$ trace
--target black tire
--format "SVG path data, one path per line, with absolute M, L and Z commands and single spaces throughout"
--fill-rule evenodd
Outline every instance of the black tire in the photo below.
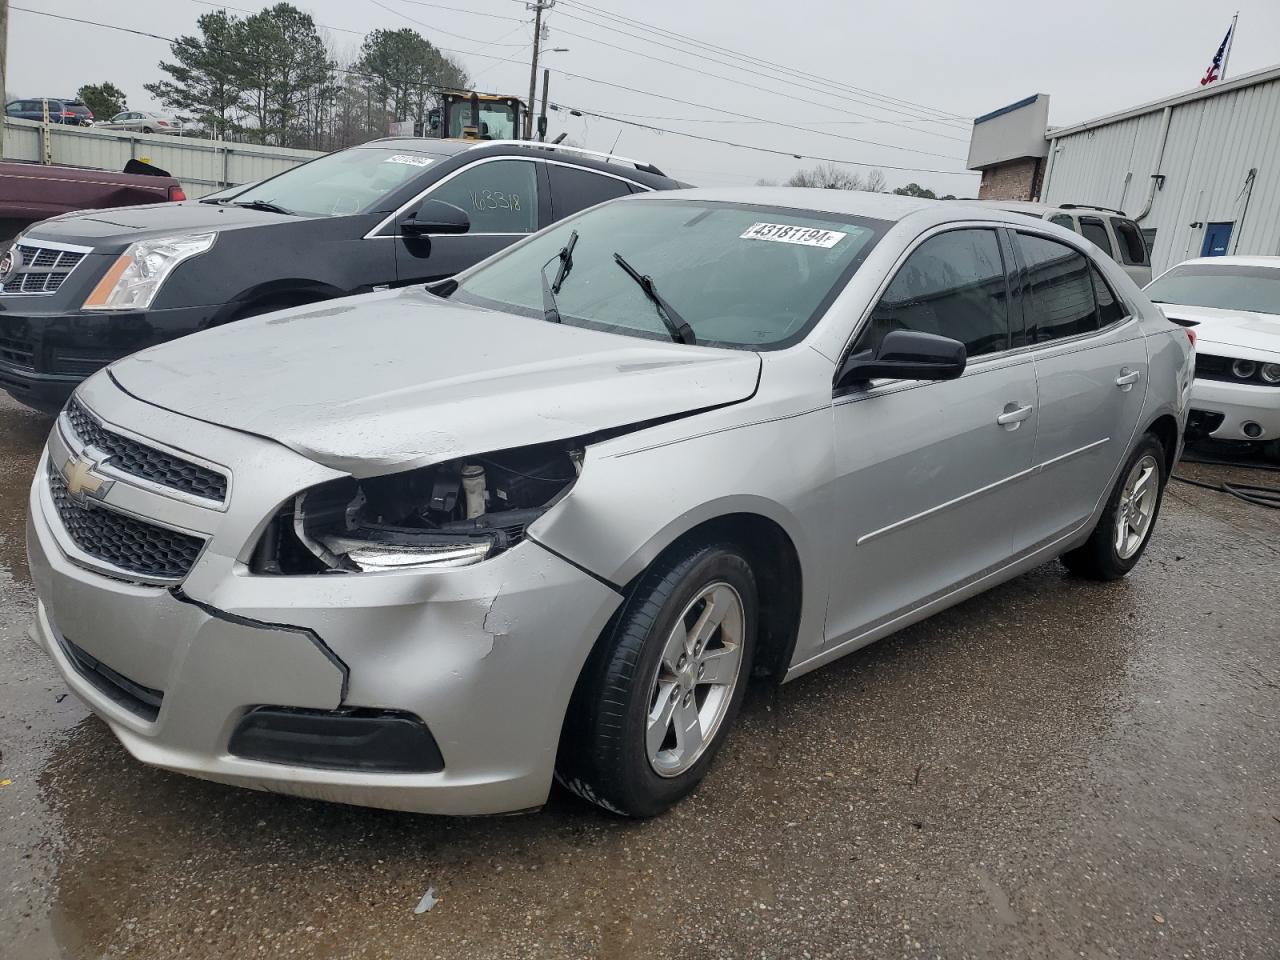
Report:
M 144 126 L 141 131 L 145 134 L 150 134 L 154 132 L 152 128 L 148 126 Z
M 590 658 L 576 687 L 567 716 L 557 764 L 557 780 L 572 792 L 612 812 L 628 817 L 645 818 L 660 814 L 694 790 L 706 774 L 739 709 L 747 687 L 755 650 L 758 605 L 756 582 L 750 566 L 732 544 L 694 545 L 661 558 L 646 572 Z M 674 776 L 659 776 L 649 758 L 644 739 L 651 699 L 664 644 L 680 616 L 704 588 L 722 582 L 734 588 L 743 606 L 741 659 L 725 712 L 697 760 L 686 770 Z
M 1167 462 L 1163 445 L 1153 434 L 1145 434 L 1135 447 L 1126 461 L 1108 498 L 1106 505 L 1090 538 L 1081 546 L 1063 555 L 1060 560 L 1073 574 L 1090 579 L 1108 581 L 1121 579 L 1137 564 L 1148 545 L 1157 522 L 1167 480 Z M 1153 456 L 1157 464 L 1158 487 L 1153 514 L 1143 540 L 1134 554 L 1122 558 L 1115 542 L 1117 517 L 1126 483 L 1135 465 L 1145 456 Z

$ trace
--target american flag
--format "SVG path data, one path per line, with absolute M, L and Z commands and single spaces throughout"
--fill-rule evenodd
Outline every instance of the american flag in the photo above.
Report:
M 1224 59 L 1231 40 L 1235 24 L 1234 19 L 1232 24 L 1214 56 L 1210 65 L 1200 82 L 1201 86 L 1220 80 Z

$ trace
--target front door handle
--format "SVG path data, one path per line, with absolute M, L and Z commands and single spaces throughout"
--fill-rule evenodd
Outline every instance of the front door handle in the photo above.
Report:
M 996 420 L 997 424 L 1010 429 L 1016 429 L 1018 425 L 1032 414 L 1034 407 L 1030 405 L 1019 407 L 1009 404 L 1003 413 L 997 416 Z
M 1115 381 L 1116 385 L 1124 392 L 1130 391 L 1132 387 L 1141 377 L 1141 371 L 1135 370 L 1131 370 L 1127 367 L 1122 369 L 1120 374 Z

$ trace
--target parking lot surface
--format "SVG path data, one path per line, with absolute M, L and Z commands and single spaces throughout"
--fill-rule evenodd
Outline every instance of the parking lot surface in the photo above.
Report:
M 724 753 L 700 791 L 669 814 L 651 822 L 623 822 L 558 792 L 541 813 L 507 818 L 441 819 L 330 805 L 219 786 L 144 768 L 72 697 L 25 633 L 35 600 L 23 561 L 27 485 L 50 421 L 0 398 L 0 931 L 0 956 L 23 959 L 299 956 L 326 958 L 745 957 L 1276 958 L 1280 945 L 1280 515 L 1210 491 L 1172 483 L 1151 548 L 1128 580 L 1102 585 L 1072 579 L 1054 562 L 783 688 L 755 686 Z M 1184 465 L 1187 475 L 1275 483 L 1275 476 Z M 429 887 L 439 902 L 426 914 L 413 911 Z

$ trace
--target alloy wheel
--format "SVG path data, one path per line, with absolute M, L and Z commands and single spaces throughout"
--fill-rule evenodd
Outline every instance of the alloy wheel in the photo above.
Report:
M 1142 546 L 1150 530 L 1158 503 L 1160 479 L 1159 466 L 1153 454 L 1146 454 L 1133 465 L 1123 487 L 1117 508 L 1114 535 L 1114 545 L 1119 559 L 1126 560 L 1134 556 Z

